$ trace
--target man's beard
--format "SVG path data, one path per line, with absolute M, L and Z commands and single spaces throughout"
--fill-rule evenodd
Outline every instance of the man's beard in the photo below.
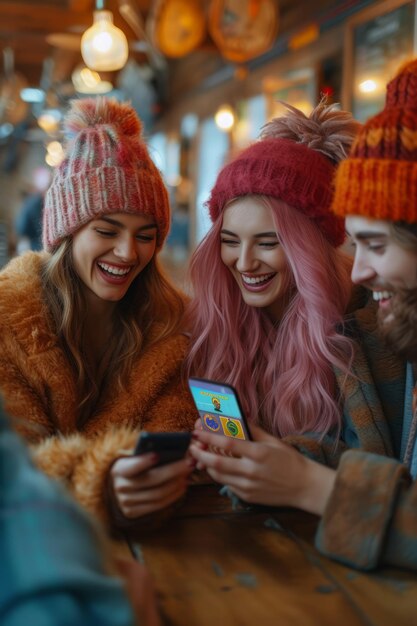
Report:
M 417 289 L 400 291 L 396 293 L 392 300 L 389 312 L 386 312 L 380 309 L 378 312 L 378 326 L 381 337 L 395 353 L 409 361 L 413 362 L 417 361 Z

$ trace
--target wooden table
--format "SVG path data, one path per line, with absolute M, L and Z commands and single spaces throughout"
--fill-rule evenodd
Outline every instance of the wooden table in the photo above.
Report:
M 219 487 L 212 485 L 195 485 L 190 488 L 186 501 L 171 519 L 158 529 L 141 534 L 140 543 L 133 541 L 132 545 L 137 557 L 147 565 L 155 578 L 164 624 L 171 626 L 410 626 L 417 625 L 417 575 L 392 569 L 370 574 L 363 574 L 322 557 L 313 547 L 313 539 L 318 519 L 313 516 L 290 509 L 259 509 L 248 511 L 232 510 L 230 499 L 219 495 Z

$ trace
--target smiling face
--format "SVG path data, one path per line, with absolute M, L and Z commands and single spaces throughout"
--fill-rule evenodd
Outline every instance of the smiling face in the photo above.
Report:
M 389 222 L 354 216 L 346 217 L 346 229 L 355 247 L 355 257 L 352 272 L 352 279 L 354 283 L 361 284 L 373 291 L 373 298 L 378 301 L 381 314 L 387 319 L 391 312 L 392 299 L 398 290 L 417 288 L 417 251 L 406 248 L 396 241 L 393 237 Z
M 277 237 L 271 209 L 264 204 L 260 198 L 249 196 L 237 199 L 227 207 L 224 213 L 221 234 L 221 258 L 232 274 L 238 285 L 244 301 L 250 306 L 264 308 L 275 322 L 283 316 L 290 295 L 291 273 L 285 253 Z
M 111 302 L 117 302 L 123 298 L 133 281 L 142 271 L 154 256 L 156 245 L 157 229 L 154 219 L 148 216 L 119 213 L 114 213 L 91 221 L 73 235 L 72 251 L 74 267 L 85 288 L 85 293 L 88 299 L 93 302 L 99 300 Z

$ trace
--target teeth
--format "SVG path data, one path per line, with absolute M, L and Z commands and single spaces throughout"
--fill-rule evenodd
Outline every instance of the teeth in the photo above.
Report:
M 389 299 L 389 298 L 393 297 L 394 294 L 392 292 L 384 291 L 378 292 L 374 291 L 373 294 L 373 299 L 376 301 Z
M 97 264 L 104 270 L 109 273 L 117 276 L 121 276 L 125 275 L 129 273 L 131 269 L 130 267 L 128 268 L 123 269 L 121 268 L 117 268 L 101 262 Z
M 244 283 L 249 284 L 258 284 L 264 282 L 268 280 L 273 276 L 274 276 L 274 273 L 272 273 L 267 275 L 257 276 L 250 277 L 243 274 L 242 275 L 242 279 Z

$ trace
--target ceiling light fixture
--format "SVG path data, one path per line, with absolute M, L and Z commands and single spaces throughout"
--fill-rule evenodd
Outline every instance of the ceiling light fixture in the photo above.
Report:
M 219 129 L 226 132 L 231 130 L 235 122 L 235 117 L 233 109 L 228 105 L 222 105 L 217 111 L 215 115 L 215 122 Z
M 75 68 L 72 74 L 72 82 L 75 88 L 78 93 L 93 95 L 107 93 L 113 89 L 112 83 L 108 81 L 103 81 L 98 73 L 86 67 L 85 65 L 81 64 Z
M 96 9 L 93 14 L 94 21 L 92 26 L 84 32 L 81 41 L 81 51 L 84 62 L 91 69 L 97 71 L 113 71 L 121 69 L 126 63 L 128 56 L 128 43 L 125 34 L 113 24 L 113 15 L 111 11 L 105 10 L 105 0 L 96 0 Z

